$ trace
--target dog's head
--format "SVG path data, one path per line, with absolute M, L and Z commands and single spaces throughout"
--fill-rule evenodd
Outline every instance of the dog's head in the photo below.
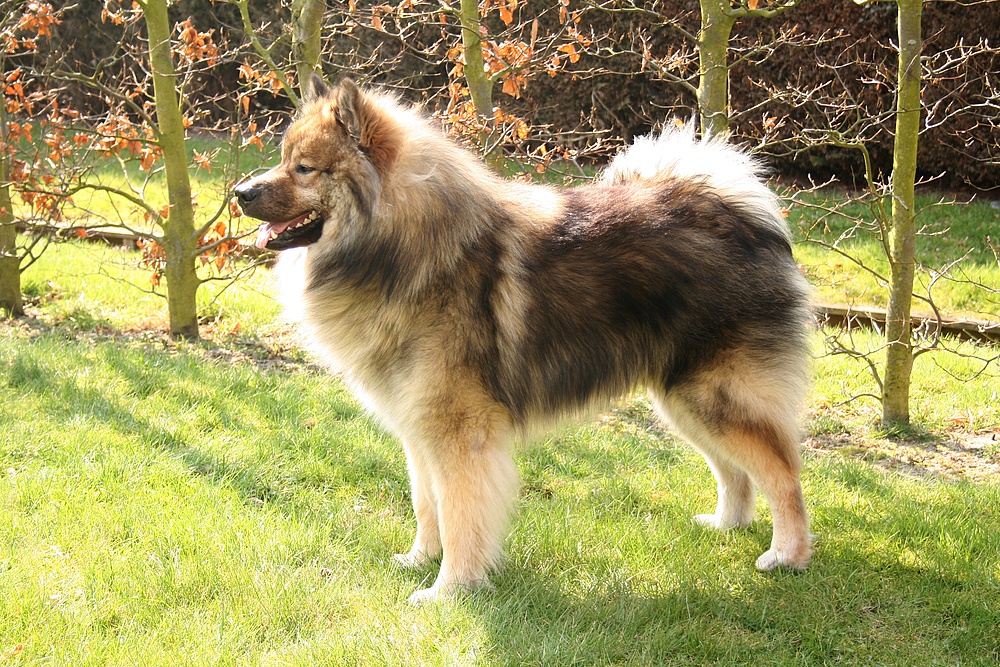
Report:
M 262 221 L 256 240 L 257 247 L 278 250 L 311 245 L 353 216 L 370 219 L 378 202 L 382 179 L 396 157 L 387 122 L 376 101 L 346 79 L 332 90 L 315 74 L 310 81 L 304 105 L 283 139 L 281 164 L 265 173 L 239 184 L 234 191 L 244 214 Z

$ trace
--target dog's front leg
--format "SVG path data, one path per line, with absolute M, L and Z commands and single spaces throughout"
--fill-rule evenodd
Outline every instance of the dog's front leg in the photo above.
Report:
M 472 433 L 464 432 L 456 439 L 449 438 L 428 450 L 434 494 L 437 501 L 437 518 L 443 555 L 439 575 L 431 587 L 414 593 L 410 598 L 411 603 L 430 601 L 480 587 L 486 583 L 488 572 L 500 563 L 502 546 L 518 482 L 517 470 L 506 440 L 479 430 Z M 418 527 L 418 542 L 422 536 Z
M 416 536 L 412 546 L 408 553 L 395 555 L 394 559 L 399 566 L 406 569 L 418 568 L 428 561 L 439 557 L 442 549 L 438 516 L 438 502 L 434 491 L 433 480 L 427 459 L 427 453 L 420 448 L 404 442 L 404 446 L 411 487 L 412 502 L 417 524 Z

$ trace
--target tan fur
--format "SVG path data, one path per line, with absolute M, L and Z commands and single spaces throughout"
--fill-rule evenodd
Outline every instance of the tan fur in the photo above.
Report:
M 322 214 L 321 237 L 280 257 L 284 301 L 300 315 L 303 328 L 319 352 L 404 445 L 418 530 L 411 549 L 395 559 L 408 568 L 442 557 L 436 583 L 410 598 L 419 602 L 481 585 L 498 562 L 517 483 L 511 443 L 543 425 L 614 399 L 638 384 L 647 386 L 659 413 L 703 454 L 718 480 L 719 500 L 715 513 L 696 519 L 721 530 L 746 525 L 753 519 L 754 485 L 761 487 L 772 510 L 775 531 L 771 546 L 757 561 L 758 568 L 805 567 L 811 551 L 806 513 L 799 482 L 797 415 L 805 385 L 803 340 L 804 290 L 787 247 L 787 231 L 768 192 L 757 181 L 752 160 L 715 141 L 702 151 L 681 136 L 669 139 L 670 150 L 692 150 L 693 160 L 671 154 L 661 167 L 639 164 L 625 153 L 596 187 L 567 191 L 503 181 L 437 131 L 415 110 L 346 82 L 331 92 L 321 84 L 286 133 L 280 166 L 236 188 L 248 214 L 277 224 L 313 210 Z M 717 175 L 698 175 L 730 154 L 739 156 Z M 640 152 L 654 154 L 660 144 L 647 141 Z M 664 328 L 692 328 L 694 339 Z M 759 318 L 763 323 L 744 327 L 735 320 Z M 758 316 L 746 301 L 775 313 Z M 647 242 L 631 240 L 661 227 Z M 750 258 L 745 268 L 727 256 Z

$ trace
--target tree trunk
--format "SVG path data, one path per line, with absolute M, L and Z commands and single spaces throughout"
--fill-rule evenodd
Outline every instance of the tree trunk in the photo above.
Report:
M 16 232 L 9 186 L 6 182 L 7 176 L 7 156 L 3 154 L 0 158 L 0 191 L 0 316 L 19 316 L 24 314 L 21 292 L 20 273 L 20 258 L 17 253 L 16 240 Z
M 292 0 L 292 53 L 297 72 L 300 97 L 305 97 L 305 89 L 312 73 L 321 73 L 321 52 L 322 48 L 321 33 L 323 16 L 326 8 L 326 0 Z
M 479 4 L 477 0 L 461 0 L 459 12 L 462 29 L 462 37 L 465 63 L 464 74 L 471 98 L 476 114 L 487 121 L 487 127 L 493 116 L 493 83 L 486 72 L 480 28 Z M 498 145 L 490 149 L 490 133 L 484 130 L 478 139 L 488 164 L 501 171 L 503 167 L 503 155 Z
M 735 19 L 725 11 L 729 6 L 728 0 L 701 0 L 701 29 L 698 36 L 699 64 L 699 84 L 697 94 L 698 99 L 701 133 L 703 137 L 720 135 L 726 133 L 729 127 L 728 66 L 727 59 L 728 45 Z
M 165 275 L 166 279 L 170 334 L 175 337 L 198 338 L 198 328 L 196 294 L 200 283 L 195 266 L 197 241 L 195 229 L 191 187 L 189 177 L 182 113 L 175 85 L 175 72 L 170 50 L 170 25 L 167 13 L 166 0 L 148 0 L 143 6 L 149 42 L 149 50 L 158 128 L 158 142 L 163 154 L 168 193 L 169 214 L 162 224 L 163 232 L 162 243 L 166 257 Z
M 492 91 L 493 85 L 486 74 L 480 30 L 480 24 L 478 0 L 461 0 L 459 9 L 462 28 L 462 37 L 465 61 L 464 72 L 472 101 L 478 115 L 485 117 L 491 117 L 493 112 Z
M 899 59 L 897 81 L 897 102 L 891 187 L 892 198 L 890 241 L 890 290 L 887 320 L 887 355 L 882 400 L 882 422 L 884 426 L 909 423 L 909 387 L 913 360 L 910 316 L 916 253 L 915 200 L 914 193 L 921 106 L 921 23 L 922 0 L 897 0 L 898 20 Z
M 17 237 L 14 223 L 13 206 L 9 182 L 10 159 L 7 143 L 6 110 L 0 102 L 0 315 L 15 316 L 24 315 L 20 279 L 20 258 L 17 253 L 16 241 Z

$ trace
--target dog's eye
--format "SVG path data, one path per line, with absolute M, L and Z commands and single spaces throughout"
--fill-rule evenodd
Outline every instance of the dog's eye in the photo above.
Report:
M 316 171 L 316 169 L 312 167 L 308 166 L 304 164 L 300 164 L 296 166 L 295 170 L 297 173 L 305 175 L 310 174 Z

